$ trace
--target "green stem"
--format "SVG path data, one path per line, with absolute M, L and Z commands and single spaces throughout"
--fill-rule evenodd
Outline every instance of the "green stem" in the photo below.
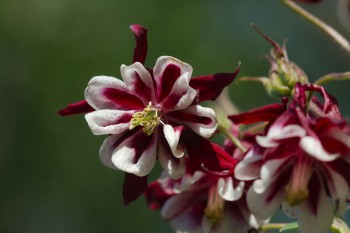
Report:
M 260 228 L 261 232 L 261 233 L 266 232 L 270 230 L 276 230 L 276 229 L 278 230 L 285 226 L 286 225 L 288 224 L 282 223 L 269 223 L 271 224 L 266 224 L 264 225 Z
M 220 124 L 219 123 L 218 128 L 219 132 L 223 134 L 228 138 L 229 138 L 234 145 L 241 150 L 241 152 L 245 153 L 248 150 L 245 147 L 238 138 L 231 134 L 225 127 Z
M 350 72 L 346 72 L 342 73 L 333 73 L 323 76 L 317 80 L 314 84 L 317 85 L 323 85 L 331 81 L 336 81 L 349 80 L 350 78 Z
M 339 45 L 346 51 L 350 54 L 350 43 L 338 32 L 333 28 L 321 20 L 305 10 L 299 6 L 291 0 L 282 0 L 283 3 L 296 13 L 304 18 L 316 26 L 325 33 L 333 39 Z

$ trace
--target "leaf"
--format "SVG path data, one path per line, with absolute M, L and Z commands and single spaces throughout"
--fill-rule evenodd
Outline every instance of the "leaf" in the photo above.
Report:
M 290 223 L 282 227 L 279 232 L 281 233 L 282 232 L 293 231 L 293 233 L 294 233 L 295 231 L 296 233 L 299 228 L 298 224 L 297 222 L 294 222 Z
M 346 223 L 341 219 L 341 218 L 335 217 L 333 221 L 333 223 L 330 230 L 331 230 L 332 233 L 350 233 L 350 230 Z

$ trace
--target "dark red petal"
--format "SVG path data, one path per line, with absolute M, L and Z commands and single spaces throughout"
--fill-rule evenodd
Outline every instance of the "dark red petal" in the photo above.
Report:
M 146 191 L 147 187 L 147 176 L 141 177 L 129 173 L 125 173 L 125 176 L 123 186 L 123 202 L 126 206 L 127 205 L 135 200 Z
M 338 103 L 335 97 L 330 94 L 321 86 L 316 85 L 312 84 L 305 84 L 305 90 L 319 92 L 322 96 L 324 100 L 323 108 L 323 112 L 328 116 L 332 117 L 336 119 L 342 119 L 339 108 Z
M 147 54 L 148 45 L 147 40 L 147 29 L 137 24 L 132 24 L 130 27 L 130 28 L 134 34 L 136 42 L 136 46 L 134 50 L 133 58 L 133 62 L 139 62 L 143 64 L 144 64 Z
M 156 91 L 161 92 L 156 94 L 158 94 L 158 102 L 160 102 L 162 101 L 168 96 L 172 89 L 176 81 L 181 75 L 181 69 L 175 64 L 171 64 L 167 65 L 162 74 L 160 78 L 161 82 L 161 88 Z
M 269 122 L 273 121 L 277 118 L 286 110 L 286 106 L 282 104 L 271 104 L 239 114 L 233 115 L 228 116 L 228 117 L 233 123 L 238 124 L 250 124 L 258 122 Z
M 144 193 L 145 197 L 150 209 L 155 210 L 156 210 L 162 207 L 168 198 L 172 195 L 165 192 L 161 185 L 160 185 L 158 181 L 155 181 L 149 184 L 147 189 Z
M 104 96 L 115 104 L 117 109 L 130 110 L 136 110 L 145 108 L 145 104 L 137 97 L 123 90 L 119 90 L 114 88 L 104 88 L 106 89 L 102 92 Z
M 212 75 L 195 77 L 191 79 L 190 80 L 190 86 L 198 91 L 198 95 L 196 99 L 194 104 L 196 104 L 202 101 L 211 100 L 215 100 L 221 93 L 224 88 L 230 84 L 234 80 L 238 73 L 240 69 L 240 65 L 234 73 L 217 73 Z
M 300 83 L 296 83 L 295 86 L 294 91 L 295 89 L 295 93 L 293 97 L 293 101 L 290 105 L 290 109 L 294 109 L 297 107 L 298 107 L 304 111 L 306 110 L 306 105 L 307 99 L 305 91 L 305 85 L 301 85 Z
M 91 112 L 96 110 L 94 109 L 88 104 L 86 100 L 83 100 L 75 103 L 68 104 L 66 108 L 59 110 L 57 113 L 62 116 L 67 116 L 77 114 L 86 113 Z
M 204 166 L 207 170 L 214 171 L 222 171 L 227 170 L 232 171 L 236 165 L 237 161 L 220 147 L 220 146 L 208 140 L 189 130 L 185 130 L 180 139 L 182 143 L 186 148 L 187 153 L 189 158 L 189 163 L 191 170 L 201 170 Z

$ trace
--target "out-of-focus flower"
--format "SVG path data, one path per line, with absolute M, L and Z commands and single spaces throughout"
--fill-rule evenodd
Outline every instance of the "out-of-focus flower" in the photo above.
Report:
M 215 112 L 211 109 L 198 105 L 200 101 L 216 99 L 224 87 L 230 84 L 236 76 L 238 69 L 233 73 L 220 73 L 212 75 L 196 77 L 191 79 L 192 71 L 191 66 L 173 57 L 163 56 L 158 59 L 153 69 L 146 68 L 143 64 L 147 54 L 147 30 L 139 25 L 132 25 L 131 29 L 134 33 L 136 40 L 136 47 L 134 51 L 133 64 L 129 66 L 121 65 L 121 71 L 122 81 L 116 78 L 107 76 L 99 76 L 92 78 L 85 91 L 85 100 L 74 103 L 59 111 L 63 116 L 81 113 L 87 113 L 85 117 L 92 132 L 96 135 L 110 135 L 105 140 L 100 150 L 100 160 L 108 167 L 121 170 L 127 173 L 124 185 L 124 198 L 127 204 L 142 193 L 147 183 L 147 176 L 154 166 L 157 158 L 166 172 L 173 178 L 179 178 L 185 173 L 184 148 L 179 141 L 183 130 L 189 129 L 202 137 L 209 138 L 216 130 L 217 126 Z
M 335 98 L 326 92 L 322 87 L 310 84 L 304 85 L 296 84 L 294 100 L 289 104 L 289 109 L 280 114 L 277 118 L 273 107 L 265 109 L 272 109 L 271 113 L 266 112 L 265 116 L 270 115 L 272 121 L 265 135 L 257 136 L 257 147 L 252 148 L 241 162 L 236 165 L 235 172 L 236 178 L 240 180 L 255 180 L 247 195 L 247 200 L 250 210 L 258 217 L 264 219 L 269 218 L 281 205 L 287 215 L 297 218 L 302 233 L 315 233 L 326 232 L 331 226 L 334 216 L 343 214 L 347 207 L 346 201 L 350 194 L 350 172 L 350 130 L 346 123 L 341 116 Z M 320 93 L 324 100 L 323 103 L 314 98 L 307 102 L 306 90 Z M 245 115 L 239 115 L 232 117 L 243 123 Z
M 166 177 L 164 177 L 150 184 L 149 188 L 145 194 L 149 204 L 152 209 L 157 209 L 161 208 L 161 214 L 164 219 L 169 221 L 173 229 L 177 232 L 197 233 L 201 232 L 212 233 L 227 233 L 231 232 L 240 233 L 244 233 L 253 228 L 258 229 L 260 222 L 248 210 L 245 198 L 240 198 L 243 194 L 244 182 L 238 182 L 231 177 L 217 177 L 214 175 L 209 175 L 198 171 L 193 174 L 187 174 L 180 180 L 175 182 Z

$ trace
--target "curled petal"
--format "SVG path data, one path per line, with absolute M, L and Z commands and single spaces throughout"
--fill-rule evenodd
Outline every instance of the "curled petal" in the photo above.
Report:
M 174 157 L 179 158 L 183 156 L 184 155 L 184 151 L 180 149 L 178 145 L 181 133 L 183 129 L 183 127 L 178 127 L 174 129 L 171 125 L 166 124 L 165 126 L 164 124 L 163 130 L 165 138 L 167 141 L 171 151 Z
M 141 100 L 130 92 L 122 81 L 116 78 L 108 76 L 96 76 L 90 80 L 89 84 L 85 91 L 85 96 L 86 100 L 91 106 L 97 110 L 104 109 L 134 110 L 143 109 L 145 106 Z
M 150 73 L 149 72 L 141 63 L 137 62 L 129 66 L 122 65 L 121 68 L 121 74 L 124 81 L 124 82 L 129 90 L 141 99 L 146 106 L 148 105 L 149 101 L 153 101 L 155 97 L 154 93 L 153 80 Z
M 234 183 L 232 177 L 229 177 L 225 178 L 219 178 L 218 183 L 218 192 L 219 194 L 224 200 L 229 201 L 235 201 L 241 198 L 244 188 L 244 182 L 239 182 L 237 186 L 235 188 Z
M 147 54 L 148 45 L 147 40 L 147 29 L 140 25 L 136 24 L 132 24 L 130 27 L 130 28 L 134 34 L 136 42 L 136 46 L 134 50 L 133 58 L 133 62 L 139 62 L 143 64 L 144 64 Z
M 303 137 L 306 133 L 305 129 L 302 127 L 298 125 L 288 125 L 282 128 L 278 127 L 271 127 L 266 136 L 257 136 L 256 139 L 259 145 L 266 148 L 277 146 L 279 144 L 279 140 L 291 138 L 296 137 Z
M 88 124 L 94 135 L 114 134 L 118 134 L 126 130 L 128 130 L 130 124 L 129 123 L 131 119 L 134 112 L 135 111 L 125 111 L 117 110 L 103 109 L 105 110 L 100 110 L 89 113 L 85 115 L 86 120 Z
M 260 174 L 260 169 L 262 165 L 263 161 L 262 160 L 262 155 L 257 153 L 256 149 L 252 147 L 247 153 L 245 157 L 236 165 L 235 170 L 235 178 L 236 178 L 243 181 L 252 180 L 259 178 Z
M 192 129 L 195 132 L 203 137 L 207 138 L 211 137 L 213 133 L 215 133 L 217 127 L 216 114 L 212 109 L 200 106 L 201 105 L 195 105 L 181 111 L 176 111 L 168 113 L 167 116 L 177 123 L 185 125 Z
M 323 147 L 320 141 L 316 138 L 309 136 L 305 136 L 300 140 L 299 144 L 302 149 L 311 156 L 321 161 L 327 162 L 332 161 L 336 159 L 341 155 L 337 153 L 332 154 L 328 153 Z
M 167 97 L 163 100 L 161 104 L 160 104 L 162 109 L 166 112 L 168 112 L 176 110 L 181 110 L 186 108 L 191 105 L 191 104 L 196 96 L 197 92 L 197 91 L 189 86 L 189 80 L 190 78 L 189 73 L 186 72 L 179 77 L 174 84 L 171 91 L 170 92 Z
M 86 113 L 94 111 L 95 109 L 90 106 L 85 99 L 81 101 L 73 103 L 67 105 L 67 107 L 58 111 L 57 113 L 62 116 L 67 116 L 77 114 Z
M 239 72 L 240 66 L 239 66 L 234 73 L 219 73 L 211 75 L 195 77 L 190 80 L 190 86 L 198 91 L 198 96 L 197 96 L 195 104 L 196 104 L 202 101 L 209 100 L 215 100 L 221 93 L 223 89 L 231 83 L 232 83 L 235 78 Z
M 177 79 L 181 77 L 184 73 L 188 73 L 189 78 L 192 74 L 192 67 L 186 63 L 183 62 L 175 58 L 168 56 L 162 56 L 157 59 L 153 72 L 154 78 L 157 88 L 157 98 L 159 103 L 163 101 L 167 97 L 171 91 Z

